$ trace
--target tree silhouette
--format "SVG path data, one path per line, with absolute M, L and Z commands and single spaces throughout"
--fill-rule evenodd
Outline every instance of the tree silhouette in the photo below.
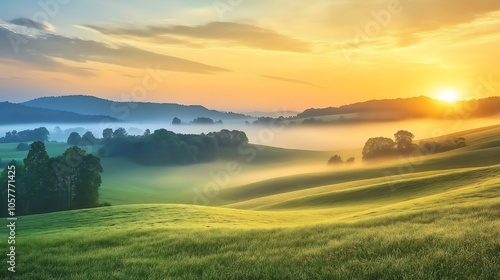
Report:
M 344 163 L 341 157 L 342 156 L 336 155 L 335 155 L 331 157 L 328 162 L 329 165 L 337 165 L 342 164 Z
M 174 117 L 172 121 L 172 125 L 180 125 L 181 124 L 181 120 L 179 118 L 175 117 Z
M 85 146 L 89 146 L 98 145 L 99 141 L 93 134 L 92 132 L 88 131 L 82 136 L 82 144 Z
M 70 145 L 75 146 L 79 144 L 81 140 L 81 136 L 76 132 L 72 132 L 69 136 L 67 140 L 67 144 Z
M 123 137 L 127 136 L 127 132 L 126 132 L 125 128 L 119 127 L 121 128 L 116 129 L 113 133 L 113 137 Z
M 111 128 L 107 128 L 105 129 L 104 129 L 102 133 L 103 139 L 108 139 L 112 138 L 113 134 L 113 130 Z
M 57 208 L 57 197 L 55 193 L 56 177 L 55 173 L 50 167 L 50 159 L 47 153 L 43 142 L 38 141 L 31 144 L 31 149 L 24 160 L 24 164 L 26 173 L 25 177 L 27 192 L 27 202 L 30 212 L 43 213 L 53 211 Z
M 383 137 L 374 137 L 376 138 L 371 138 L 366 142 L 362 152 L 363 159 L 373 159 L 378 157 L 389 156 L 394 154 L 394 149 L 395 143 L 392 139 Z
M 401 152 L 410 151 L 412 148 L 412 141 L 414 137 L 414 136 L 411 132 L 404 130 L 399 130 L 398 132 L 394 134 L 396 146 L 398 151 Z

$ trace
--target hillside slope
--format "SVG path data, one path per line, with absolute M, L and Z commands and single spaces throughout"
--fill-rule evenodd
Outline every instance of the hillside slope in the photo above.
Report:
M 59 109 L 50 109 L 33 106 L 34 107 L 6 102 L 0 102 L 0 124 L 13 124 L 36 123 L 98 123 L 103 121 L 110 122 L 115 122 L 119 120 L 108 116 L 104 114 L 89 115 L 84 113 L 81 114 L 73 112 L 69 112 L 66 108 L 62 107 Z
M 31 100 L 23 103 L 25 105 L 57 110 L 65 110 L 80 113 L 109 115 L 118 119 L 129 122 L 140 121 L 158 121 L 170 123 L 174 117 L 178 117 L 184 122 L 188 122 L 198 117 L 208 117 L 216 120 L 221 119 L 241 119 L 247 117 L 241 114 L 221 112 L 215 110 L 211 110 L 199 105 L 184 105 L 169 103 L 126 102 L 113 101 L 99 98 L 93 96 L 75 95 L 70 96 L 44 97 Z

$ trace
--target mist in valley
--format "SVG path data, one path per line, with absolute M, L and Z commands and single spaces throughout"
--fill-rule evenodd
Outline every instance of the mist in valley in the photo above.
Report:
M 226 121 L 222 124 L 204 125 L 189 124 L 175 125 L 168 123 L 127 123 L 129 122 L 103 124 L 99 123 L 86 124 L 78 123 L 51 124 L 41 123 L 5 125 L 0 126 L 0 135 L 4 136 L 6 132 L 15 130 L 20 131 L 45 126 L 50 132 L 49 141 L 65 142 L 71 132 L 75 131 L 82 134 L 90 130 L 96 138 L 101 138 L 103 129 L 108 128 L 116 129 L 122 127 L 126 129 L 129 135 L 142 135 L 147 128 L 152 132 L 157 129 L 164 128 L 175 133 L 190 134 L 208 133 L 224 129 L 245 131 L 250 143 L 260 145 L 291 149 L 318 151 L 335 151 L 361 149 L 368 138 L 381 136 L 392 138 L 393 134 L 399 130 L 407 130 L 412 132 L 417 140 L 431 138 L 437 138 L 443 135 L 475 128 L 499 124 L 499 117 L 473 119 L 438 120 L 432 119 L 417 119 L 393 122 L 354 123 L 348 124 L 299 125 L 287 126 L 278 123 L 267 125 L 255 125 L 245 124 L 245 120 L 231 121 Z

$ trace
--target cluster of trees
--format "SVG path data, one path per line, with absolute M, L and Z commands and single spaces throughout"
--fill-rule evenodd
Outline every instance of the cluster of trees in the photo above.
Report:
M 163 129 L 159 129 L 151 133 L 148 131 L 142 136 L 113 136 L 103 141 L 103 145 L 99 150 L 100 157 L 114 157 L 123 156 L 141 164 L 148 165 L 167 165 L 171 164 L 182 165 L 200 162 L 208 162 L 216 159 L 219 152 L 219 147 L 235 147 L 249 142 L 244 132 L 224 130 L 206 135 L 177 134 L 173 132 Z
M 199 117 L 190 122 L 190 124 L 223 124 L 223 122 L 222 120 L 214 121 L 213 119 L 206 117 Z M 179 117 L 174 117 L 172 121 L 172 125 L 181 125 L 182 123 L 181 119 L 177 118 Z
M 420 145 L 413 143 L 414 134 L 405 130 L 401 130 L 394 134 L 394 139 L 383 137 L 378 137 L 370 138 L 365 144 L 362 152 L 363 160 L 367 160 L 395 156 L 406 156 L 415 151 L 421 151 L 425 154 L 442 152 L 466 146 L 465 138 L 461 137 L 444 141 L 424 142 L 420 142 Z
M 419 146 L 422 151 L 426 151 L 428 153 L 437 153 L 444 152 L 467 146 L 466 145 L 465 138 L 463 137 L 457 137 L 459 138 L 454 138 L 438 141 L 420 141 Z
M 127 131 L 123 128 L 119 128 L 114 131 L 110 127 L 103 130 L 101 139 L 95 137 L 93 133 L 89 131 L 85 132 L 82 136 L 77 132 L 72 132 L 69 136 L 67 140 L 67 145 L 80 146 L 90 146 L 99 145 L 104 143 L 112 138 L 118 138 L 127 136 Z M 147 129 L 144 134 L 149 133 L 149 129 Z
M 246 144 L 248 143 L 248 139 L 246 135 L 243 131 L 222 129 L 220 132 L 212 132 L 208 133 L 208 136 L 213 137 L 216 141 L 219 147 L 237 147 L 242 144 Z
M 15 131 L 17 130 L 10 131 L 5 133 L 5 136 L 0 138 L 0 143 L 10 143 L 23 142 L 44 141 L 48 141 L 49 136 L 50 134 L 48 130 L 44 127 L 40 127 L 32 130 Z
M 43 142 L 38 141 L 31 144 L 31 148 L 23 162 L 11 161 L 8 166 L 15 166 L 16 214 L 21 215 L 43 213 L 65 210 L 86 208 L 99 206 L 98 201 L 98 190 L 101 184 L 101 175 L 103 171 L 99 158 L 75 146 L 67 149 L 63 155 L 56 157 L 50 158 L 47 153 Z M 0 174 L 1 197 L 2 201 L 7 201 L 8 167 Z M 0 211 L 1 216 L 7 215 L 7 208 L 3 207 Z
M 353 157 L 351 157 L 344 162 L 341 156 L 339 155 L 335 155 L 331 157 L 328 162 L 329 165 L 341 165 L 345 163 L 346 164 L 354 164 L 355 162 L 355 158 Z

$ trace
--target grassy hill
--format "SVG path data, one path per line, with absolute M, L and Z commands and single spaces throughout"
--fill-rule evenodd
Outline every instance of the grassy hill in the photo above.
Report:
M 338 279 L 500 279 L 500 125 L 461 132 L 455 135 L 467 138 L 468 147 L 420 158 L 410 171 L 399 161 L 367 166 L 360 165 L 350 168 L 334 168 L 320 172 L 313 163 L 320 160 L 324 167 L 323 154 L 301 154 L 278 149 L 262 150 L 260 162 L 241 164 L 245 172 L 235 177 L 227 187 L 221 189 L 212 206 L 198 206 L 182 204 L 134 204 L 20 217 L 17 244 L 18 252 L 17 279 Z M 191 173 L 181 168 L 165 174 L 161 180 L 174 176 L 174 180 L 202 183 L 209 172 L 225 167 L 222 159 L 215 166 L 201 165 L 191 167 Z M 139 201 L 141 184 L 166 170 L 151 170 L 123 189 L 134 188 Z M 117 174 L 135 169 L 115 164 Z M 301 163 L 304 169 L 302 174 L 293 175 Z M 1 270 L 0 277 L 8 277 L 7 270 Z M 109 190 L 109 197 L 117 193 Z M 187 196 L 178 196 L 182 202 Z M 226 159 L 235 158 L 229 154 Z

